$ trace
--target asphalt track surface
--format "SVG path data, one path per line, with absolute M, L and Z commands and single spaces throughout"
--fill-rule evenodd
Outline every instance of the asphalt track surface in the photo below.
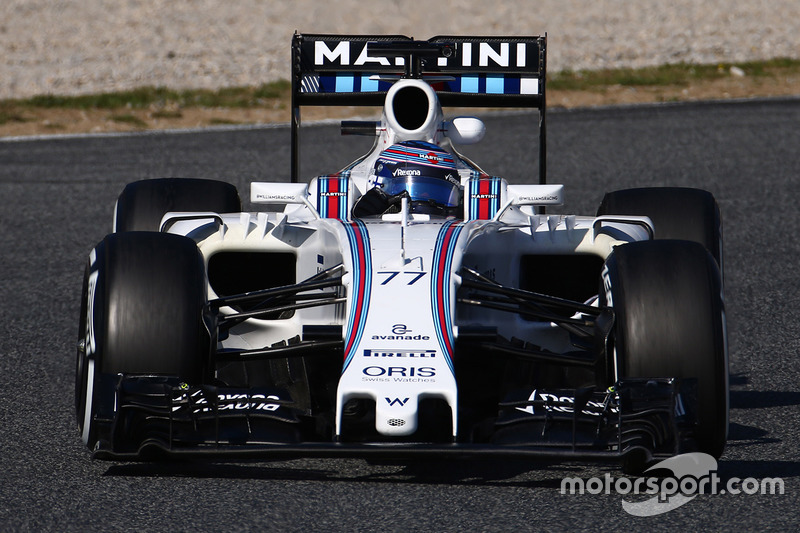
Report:
M 629 516 L 621 507 L 621 494 L 560 494 L 562 477 L 623 477 L 615 465 L 523 463 L 496 461 L 377 465 L 363 461 L 316 459 L 255 463 L 129 464 L 93 461 L 79 439 L 73 405 L 74 357 L 82 272 L 89 249 L 109 230 L 114 199 L 128 181 L 156 177 L 201 177 L 234 182 L 246 198 L 249 180 L 287 180 L 290 136 L 286 128 L 178 134 L 166 133 L 0 142 L 1 343 L 0 370 L 0 531 L 226 531 L 241 530 L 454 531 L 670 529 L 796 530 L 800 505 L 800 417 L 798 315 L 800 304 L 800 156 L 800 100 L 785 100 L 549 112 L 549 181 L 567 184 L 567 212 L 593 215 L 604 191 L 628 187 L 672 185 L 706 188 L 716 194 L 724 219 L 726 295 L 731 362 L 731 424 L 729 445 L 717 469 L 720 479 L 782 477 L 784 495 L 703 495 L 668 513 L 646 518 Z M 536 179 L 531 114 L 487 118 L 488 138 L 468 152 L 487 170 L 516 182 Z M 365 139 L 338 136 L 335 126 L 305 128 L 303 176 L 337 169 L 366 149 Z

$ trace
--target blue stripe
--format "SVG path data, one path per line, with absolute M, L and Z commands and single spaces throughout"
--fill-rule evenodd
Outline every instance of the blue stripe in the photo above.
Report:
M 462 76 L 461 81 L 460 92 L 469 93 L 475 93 L 479 92 L 479 78 L 476 76 Z
M 454 340 L 452 332 L 452 318 L 450 302 L 451 285 L 449 275 L 452 271 L 452 266 L 454 251 L 462 228 L 459 224 L 455 229 L 446 252 L 446 263 L 445 272 L 448 273 L 448 278 L 444 282 L 443 292 L 445 307 L 444 305 L 446 322 L 445 323 L 445 333 L 448 337 L 450 347 L 454 345 Z M 448 354 L 447 362 L 451 370 L 455 376 L 451 354 Z
M 495 197 L 487 200 L 489 209 L 488 215 L 490 219 L 496 215 L 499 209 L 501 200 L 500 196 L 501 192 L 501 178 L 497 177 L 489 177 L 487 178 L 474 179 L 469 182 L 469 211 L 468 215 L 471 220 L 478 219 L 480 212 L 479 207 L 481 199 L 477 197 L 480 193 L 480 183 L 490 181 L 489 193 Z
M 320 176 L 317 180 L 317 209 L 321 218 L 338 218 L 346 221 L 349 217 L 348 209 L 349 207 L 349 171 L 344 171 L 338 175 Z M 332 213 L 330 209 L 330 197 L 326 194 L 331 192 L 331 182 L 336 179 L 338 186 L 338 209 L 336 213 Z
M 491 192 L 495 196 L 491 203 L 491 210 L 490 215 L 493 220 L 498 211 L 500 206 L 501 197 L 500 196 L 500 189 L 501 179 L 495 176 L 492 180 Z
M 346 231 L 351 253 L 351 259 L 353 271 L 352 282 L 356 287 L 358 283 L 363 283 L 363 292 L 364 296 L 361 302 L 357 302 L 357 290 L 355 290 L 351 304 L 350 313 L 345 340 L 355 337 L 350 350 L 346 355 L 342 372 L 346 370 L 358 349 L 362 338 L 369 308 L 372 278 L 371 256 L 369 242 L 369 236 L 365 224 L 359 220 L 351 222 L 342 222 Z M 359 250 L 356 238 L 356 230 L 361 235 L 364 248 Z M 363 273 L 359 268 L 359 257 L 363 254 L 365 269 Z M 361 308 L 359 323 L 355 324 L 355 318 Z
M 495 75 L 489 74 L 486 78 L 486 94 L 504 94 L 505 89 L 505 85 L 504 83 L 505 79 L 503 75 Z
M 429 166 L 434 166 L 438 168 L 450 168 L 455 169 L 456 167 L 454 158 L 448 153 L 441 150 L 438 146 L 432 145 L 428 147 L 419 148 L 409 145 L 414 141 L 410 141 L 399 148 L 391 147 L 381 153 L 380 157 L 384 160 L 403 162 L 413 162 Z M 431 161 L 427 156 L 433 152 L 441 159 L 437 161 Z
M 379 89 L 379 80 L 373 80 L 369 79 L 369 76 L 361 76 L 361 92 L 377 92 Z
M 472 221 L 477 218 L 478 210 L 478 201 L 476 197 L 478 190 L 478 180 L 473 180 L 469 182 L 470 206 L 469 217 Z
M 354 76 L 350 75 L 344 76 L 337 76 L 335 84 L 335 92 L 354 92 Z
M 504 94 L 520 94 L 520 78 L 517 76 L 509 76 L 505 78 L 504 89 Z
M 349 193 L 349 180 L 345 178 L 340 177 L 338 186 L 339 190 L 343 195 L 339 197 L 339 203 L 338 201 L 339 210 L 339 214 L 338 218 L 345 220 L 348 219 Z
M 439 343 L 451 372 L 455 375 L 451 353 L 447 349 L 448 344 L 451 348 L 455 344 L 452 332 L 452 316 L 450 304 L 452 263 L 456 245 L 463 227 L 462 223 L 451 221 L 442 226 L 437 237 L 432 264 L 435 270 L 432 279 L 432 312 L 435 324 L 435 329 Z M 450 227 L 456 223 L 446 250 L 444 248 L 444 240 Z M 440 323 L 438 310 L 441 302 L 445 314 L 444 323 Z M 438 267 L 444 260 L 444 278 L 439 278 Z M 439 289 L 441 287 L 441 301 Z
M 324 193 L 328 192 L 328 179 L 320 178 L 318 181 L 318 185 L 317 206 L 319 213 L 322 218 L 328 218 L 328 209 L 327 200 Z
M 336 92 L 336 76 L 319 76 L 319 92 L 325 93 L 329 93 Z
M 442 82 L 440 91 L 458 93 L 497 94 L 522 95 L 521 81 L 523 76 L 517 74 L 467 74 L 461 75 L 455 74 L 455 79 Z M 320 74 L 317 78 L 319 85 L 318 89 L 311 84 L 307 83 L 302 84 L 301 92 L 337 93 L 386 92 L 392 87 L 392 82 L 369 79 L 372 74 L 340 73 L 330 73 Z M 528 76 L 527 78 L 536 86 L 537 78 Z

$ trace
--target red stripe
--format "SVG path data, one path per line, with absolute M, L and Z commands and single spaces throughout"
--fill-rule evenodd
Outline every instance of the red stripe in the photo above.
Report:
M 339 218 L 339 195 L 330 195 L 327 197 L 328 201 L 327 209 L 328 207 L 328 217 L 333 218 Z M 328 179 L 328 193 L 334 193 L 339 192 L 339 179 Z
M 489 208 L 491 199 L 487 197 L 490 193 L 491 189 L 491 180 L 480 180 L 478 184 L 478 193 L 482 196 L 478 201 L 478 220 L 488 220 L 490 217 L 490 212 Z
M 363 308 L 365 284 L 364 280 L 366 267 L 364 252 L 364 241 L 359 227 L 357 223 L 351 223 L 352 228 L 353 226 L 356 242 L 356 250 L 359 266 L 360 279 L 352 281 L 358 289 L 356 296 L 355 314 L 353 322 L 354 331 L 351 334 L 344 352 L 345 361 L 351 349 L 356 336 L 353 334 L 358 329 Z
M 447 228 L 444 236 L 440 255 L 438 259 L 437 272 L 437 284 L 436 289 L 437 293 L 438 307 L 437 311 L 439 323 L 442 329 L 442 336 L 445 343 L 448 355 L 452 355 L 453 351 L 449 341 L 449 332 L 445 331 L 446 325 L 445 306 L 450 303 L 444 301 L 444 295 L 445 271 L 447 252 L 454 229 L 454 225 Z

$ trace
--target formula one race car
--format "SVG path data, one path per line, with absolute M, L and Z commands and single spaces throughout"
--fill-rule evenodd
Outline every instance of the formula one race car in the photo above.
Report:
M 323 456 L 386 458 L 503 456 L 618 460 L 630 466 L 692 450 L 720 456 L 726 443 L 728 420 L 728 368 L 723 294 L 721 220 L 714 197 L 703 190 L 678 188 L 632 189 L 607 193 L 596 216 L 553 215 L 545 211 L 563 203 L 563 186 L 545 183 L 545 37 L 476 38 L 447 36 L 420 41 L 401 36 L 294 35 L 293 43 L 292 181 L 252 184 L 250 199 L 261 211 L 244 213 L 236 187 L 216 180 L 156 179 L 128 184 L 114 210 L 114 231 L 91 251 L 85 275 L 76 376 L 76 409 L 83 440 L 97 458 L 146 460 L 185 455 L 280 458 Z M 536 108 L 539 112 L 539 183 L 516 185 L 487 173 L 455 149 L 481 140 L 485 125 L 474 116 L 444 120 L 442 106 Z M 370 152 L 339 172 L 298 183 L 300 107 L 310 105 L 383 105 L 380 122 L 343 121 L 343 133 L 375 136 Z

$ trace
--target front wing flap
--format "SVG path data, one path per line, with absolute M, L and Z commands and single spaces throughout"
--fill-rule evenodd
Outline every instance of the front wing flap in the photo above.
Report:
M 318 415 L 297 409 L 287 391 L 270 388 L 234 389 L 207 385 L 191 386 L 175 378 L 138 376 L 120 376 L 117 384 L 115 416 L 109 420 L 94 452 L 95 459 L 146 460 L 185 456 L 206 456 L 220 459 L 255 458 L 264 460 L 300 457 L 360 457 L 364 458 L 471 457 L 542 458 L 581 460 L 620 460 L 633 453 L 649 457 L 670 456 L 690 450 L 696 400 L 695 380 L 659 379 L 632 379 L 621 381 L 607 391 L 596 391 L 592 389 L 517 391 L 499 405 L 497 418 L 474 428 L 462 428 L 461 435 L 469 435 L 454 442 L 336 442 Z

